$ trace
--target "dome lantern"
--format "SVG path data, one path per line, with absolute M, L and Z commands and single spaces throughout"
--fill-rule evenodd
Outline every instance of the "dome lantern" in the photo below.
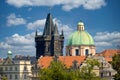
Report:
M 77 30 L 80 31 L 84 31 L 84 24 L 81 20 L 79 23 L 78 21 Z
M 8 50 L 7 54 L 10 59 L 12 59 L 12 51 Z

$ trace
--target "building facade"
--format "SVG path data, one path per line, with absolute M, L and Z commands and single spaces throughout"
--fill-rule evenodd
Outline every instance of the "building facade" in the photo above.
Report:
M 12 52 L 10 51 L 8 51 L 8 56 L 5 60 L 4 59 L 0 65 L 0 72 L 1 78 L 3 76 L 7 76 L 5 77 L 9 80 L 28 80 L 28 76 L 32 75 L 31 74 L 31 64 L 29 59 L 27 60 L 13 60 L 11 54 L 12 56 Z
M 68 38 L 68 43 L 66 47 L 66 55 L 69 56 L 82 56 L 95 55 L 96 51 L 93 38 L 92 37 L 88 32 L 84 30 L 84 23 L 81 21 L 80 21 L 77 26 L 77 31 L 76 31 L 70 35 L 69 40 Z
M 36 56 L 37 60 L 40 56 L 47 56 L 45 55 L 50 56 L 59 55 L 57 56 L 62 55 L 64 54 L 62 54 L 63 52 L 64 39 L 64 35 L 62 30 L 61 34 L 59 34 L 57 25 L 53 23 L 52 17 L 50 13 L 47 15 L 47 16 L 44 29 L 43 34 L 44 35 L 38 35 L 38 34 L 36 30 L 35 41 L 36 47 L 35 45 L 36 49 Z

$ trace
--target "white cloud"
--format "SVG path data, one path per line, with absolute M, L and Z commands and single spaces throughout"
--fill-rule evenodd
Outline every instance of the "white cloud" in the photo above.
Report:
M 5 49 L 11 48 L 12 47 L 8 44 L 4 42 L 1 42 L 0 44 L 0 48 Z
M 25 6 L 50 6 L 61 5 L 63 10 L 67 11 L 71 11 L 69 10 L 83 6 L 86 10 L 87 9 L 92 10 L 90 9 L 94 10 L 92 9 L 98 9 L 102 7 L 103 6 L 105 6 L 106 2 L 105 4 L 105 0 L 18 0 L 20 1 L 14 0 L 7 0 L 7 3 L 14 6 L 19 8 Z
M 92 10 L 101 8 L 101 7 L 106 5 L 105 0 L 86 0 L 86 1 L 83 6 L 86 10 L 87 9 Z
M 11 37 L 7 37 L 6 40 L 8 44 L 11 44 L 11 45 L 30 45 L 33 44 L 33 39 L 30 38 L 30 37 L 27 36 L 28 34 L 24 36 L 22 36 L 18 34 L 14 34 L 14 35 L 12 35 Z M 33 36 L 31 35 L 31 36 Z M 29 35 L 30 36 L 30 35 Z M 33 37 L 32 38 L 33 38 Z
M 35 55 L 35 44 L 34 40 L 35 32 L 32 32 L 34 33 L 23 35 L 21 35 L 17 33 L 5 38 L 5 41 L 4 42 L 0 42 L 0 52 L 4 53 L 1 55 L 5 56 L 5 54 L 4 54 L 8 49 L 9 47 L 12 51 L 14 56 L 15 55 L 17 54 L 26 55 Z M 68 35 L 70 35 L 73 31 L 73 29 L 66 24 L 63 24 L 59 19 L 55 18 L 54 17 L 53 21 L 56 25 L 57 24 L 59 32 L 60 32 L 59 34 L 61 34 L 61 31 L 62 30 L 64 31 L 65 39 L 65 43 L 68 37 Z M 40 34 L 41 36 L 45 23 L 46 19 L 40 19 L 42 20 L 37 20 L 33 22 L 27 24 L 27 28 L 29 29 L 33 29 L 34 30 L 36 28 L 40 27 L 38 30 L 38 34 Z M 40 32 L 39 30 L 40 28 Z
M 3 52 L 7 52 L 8 48 L 9 49 L 13 52 L 13 55 L 21 54 L 22 55 L 35 55 L 35 45 L 34 40 L 35 32 L 32 32 L 34 33 L 23 35 L 21 35 L 17 34 L 17 33 L 11 36 L 6 38 L 4 42 L 0 42 L 0 51 Z M 7 55 L 3 53 L 5 57 Z
M 35 41 L 34 43 L 35 32 L 32 32 L 34 33 L 23 35 L 16 34 L 18 33 L 11 35 L 13 36 L 7 37 L 6 37 L 4 42 L 0 42 L 0 51 L 3 53 L 8 52 L 6 51 L 10 48 L 11 51 L 12 49 L 13 55 L 14 56 L 18 54 L 25 55 L 35 55 L 36 54 L 35 51 Z M 73 30 L 72 28 L 71 28 L 67 25 L 62 24 L 61 21 L 55 18 L 53 20 L 58 26 L 58 30 L 61 31 L 63 29 L 65 37 L 65 41 L 65 43 L 67 39 L 66 38 L 67 37 L 68 37 Z M 41 36 L 42 32 L 38 30 L 38 34 L 40 34 Z M 6 56 L 6 54 L 3 55 L 2 53 L 2 56 Z
M 61 21 L 56 18 L 55 19 L 54 17 L 53 22 L 57 24 L 59 32 L 61 32 L 63 30 L 64 31 L 64 35 L 67 40 L 69 36 L 73 31 L 73 29 L 69 26 L 67 24 L 63 24 Z
M 73 29 L 66 24 L 63 24 L 59 19 L 55 18 L 53 20 L 54 24 L 57 24 L 59 32 L 61 32 L 63 29 L 66 39 L 68 38 L 68 35 L 71 35 L 69 34 L 73 32 Z M 37 20 L 33 22 L 31 22 L 27 24 L 27 28 L 31 30 L 40 29 L 44 30 L 42 29 L 44 28 L 46 19 L 40 19 L 42 20 Z
M 7 17 L 7 26 L 14 26 L 26 24 L 26 20 L 20 17 L 15 17 L 17 16 L 13 13 L 11 14 Z
M 120 32 L 110 32 L 112 33 L 108 32 L 97 32 L 95 36 L 94 35 L 95 42 L 96 48 L 97 46 L 97 51 L 99 51 L 107 49 L 112 49 L 110 48 L 114 49 L 118 47 L 115 46 L 120 45 Z
M 101 47 L 105 46 L 103 47 L 112 46 L 112 44 L 108 42 L 100 41 L 102 42 L 95 42 L 95 44 L 98 48 L 98 46 L 103 46 Z
M 43 28 L 45 24 L 46 19 L 40 19 L 42 20 L 37 20 L 33 22 L 31 22 L 27 24 L 27 28 L 33 30 L 39 28 Z
M 111 32 L 113 33 L 105 32 L 98 32 L 94 38 L 96 41 L 104 41 L 102 40 L 107 41 L 108 41 L 116 39 L 120 39 L 120 32 Z
M 35 55 L 35 44 L 34 40 L 35 32 L 32 32 L 34 33 L 23 35 L 21 35 L 17 33 L 5 38 L 5 41 L 4 42 L 0 42 L 0 51 L 3 52 L 8 52 L 6 51 L 10 48 L 14 54 L 13 55 L 19 54 L 24 55 Z M 70 34 L 72 33 L 73 29 L 68 26 L 67 24 L 63 24 L 59 19 L 55 18 L 54 17 L 53 21 L 56 25 L 57 24 L 59 32 L 60 32 L 59 35 L 60 33 L 61 35 L 61 31 L 63 28 L 65 39 L 65 43 L 67 39 Z M 29 27 L 27 26 L 28 29 L 33 29 L 37 27 L 35 26 L 44 28 L 45 23 L 45 19 L 40 19 L 42 20 L 36 20 L 35 22 L 29 23 L 28 22 Z M 38 34 L 40 34 L 41 36 L 43 29 L 39 30 L 38 28 Z M 4 55 L 5 57 L 5 54 Z

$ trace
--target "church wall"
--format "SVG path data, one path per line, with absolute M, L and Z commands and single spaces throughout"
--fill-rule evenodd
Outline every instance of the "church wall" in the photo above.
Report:
M 86 49 L 88 49 L 88 55 L 92 53 L 92 55 L 95 55 L 95 47 L 93 46 L 67 46 L 66 49 L 66 55 L 69 56 L 67 55 L 74 56 L 87 56 L 86 53 Z M 79 51 L 79 55 L 76 55 L 76 49 L 80 50 Z
M 92 55 L 95 55 L 96 53 L 96 49 L 94 45 L 93 47 L 92 45 L 91 50 Z

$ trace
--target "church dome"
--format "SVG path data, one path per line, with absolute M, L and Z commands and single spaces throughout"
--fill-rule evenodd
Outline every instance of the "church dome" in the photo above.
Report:
M 76 46 L 81 45 L 94 45 L 94 41 L 92 37 L 88 32 L 84 30 L 84 23 L 83 22 L 79 22 L 78 25 L 78 30 L 71 34 L 68 40 L 68 44 L 67 45 L 69 46 L 74 45 L 78 45 Z M 82 25 L 83 29 L 80 29 Z M 79 27 L 80 27 L 80 28 L 79 29 Z

